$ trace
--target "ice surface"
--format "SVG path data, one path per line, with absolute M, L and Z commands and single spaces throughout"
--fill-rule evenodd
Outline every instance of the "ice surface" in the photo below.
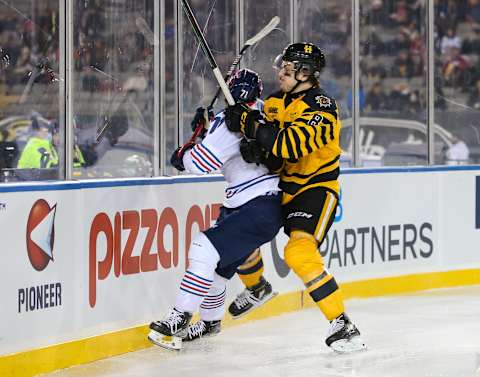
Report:
M 254 376 L 269 377 L 305 377 L 309 376 L 334 377 L 480 377 L 480 286 L 438 290 L 409 295 L 347 301 L 347 312 L 363 334 L 369 350 L 357 354 L 339 355 L 334 353 L 324 345 L 324 336 L 327 330 L 327 322 L 317 309 L 309 309 L 264 320 L 228 328 L 216 337 L 206 338 L 194 343 L 187 343 L 182 351 L 169 351 L 156 347 L 48 374 L 49 377 L 148 377 L 152 376 L 181 377 L 225 376 L 232 377 Z

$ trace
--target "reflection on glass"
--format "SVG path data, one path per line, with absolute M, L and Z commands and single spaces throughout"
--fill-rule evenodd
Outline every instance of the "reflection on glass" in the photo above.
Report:
M 171 174 L 176 170 L 170 166 L 169 159 L 174 150 L 178 147 L 179 143 L 177 140 L 177 128 L 176 115 L 177 111 L 176 82 L 176 68 L 177 60 L 175 48 L 175 42 L 177 30 L 174 17 L 176 5 L 176 1 L 172 0 L 166 0 L 164 4 L 165 8 L 164 34 L 165 42 L 164 62 L 165 68 L 164 77 L 159 80 L 164 80 L 165 90 L 165 106 L 164 123 L 160 125 L 164 130 L 164 147 L 161 151 L 164 163 L 163 170 L 166 173 Z
M 361 72 L 360 89 L 360 165 L 365 166 L 398 165 L 425 165 L 428 161 L 426 114 L 426 35 L 426 18 L 423 3 L 394 0 L 376 0 L 372 1 L 361 1 L 360 38 L 360 68 Z M 351 140 L 344 140 L 346 150 L 351 152 Z M 348 121 L 343 125 L 348 128 Z M 344 134 L 350 132 L 345 128 Z
M 182 12 L 182 29 L 183 27 L 180 73 L 180 94 L 181 108 L 178 143 L 183 144 L 192 134 L 190 123 L 194 116 L 197 107 L 207 107 L 211 102 L 217 90 L 217 82 L 205 56 L 198 44 L 189 22 Z M 195 0 L 190 2 L 198 22 L 205 35 L 219 68 L 224 75 L 227 71 L 235 56 L 236 41 L 235 0 L 218 1 L 214 0 Z M 222 95 L 215 108 L 217 111 L 221 110 L 225 103 Z
M 263 81 L 264 87 L 264 98 L 278 89 L 276 72 L 273 68 L 274 59 L 277 55 L 281 54 L 283 50 L 291 41 L 290 37 L 291 33 L 290 26 L 290 5 L 288 1 L 276 2 L 266 2 L 247 0 L 244 3 L 244 18 L 245 22 L 244 29 L 245 30 L 244 41 L 250 38 L 260 31 L 263 27 L 269 23 L 274 16 L 280 16 L 280 23 L 274 30 L 249 50 L 244 58 L 244 67 L 251 69 L 257 72 Z
M 119 177 L 147 177 L 153 175 L 153 58 L 154 54 L 153 19 L 153 0 L 137 2 L 75 2 L 74 17 L 74 90 L 73 101 L 75 146 L 74 147 L 74 178 Z
M 321 48 L 325 55 L 326 61 L 326 66 L 320 78 L 321 87 L 332 97 L 336 99 L 342 119 L 350 116 L 351 110 L 351 105 L 348 101 L 351 84 L 351 41 L 350 37 L 351 21 L 351 2 L 347 0 L 332 2 L 321 2 L 313 0 L 299 0 L 298 16 L 302 21 L 298 26 L 298 40 L 312 42 L 316 44 Z
M 435 29 L 436 33 L 435 48 L 435 121 L 448 134 L 448 138 L 442 146 L 441 157 L 435 160 L 436 164 L 459 165 L 480 162 L 480 72 L 478 63 L 480 56 L 480 3 L 476 1 L 443 1 L 435 0 Z M 440 136 L 435 134 L 435 144 L 441 144 Z
M 59 110 L 58 59 L 59 37 L 58 0 L 41 1 L 26 1 L 3 0 L 0 4 L 0 182 L 58 179 L 61 162 L 59 156 L 63 148 L 59 135 L 58 120 Z

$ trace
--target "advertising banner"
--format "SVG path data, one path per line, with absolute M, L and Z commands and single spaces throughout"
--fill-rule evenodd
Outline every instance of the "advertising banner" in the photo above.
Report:
M 0 288 L 0 355 L 12 353 L 96 335 L 129 327 L 142 325 L 163 316 L 173 303 L 187 260 L 188 246 L 198 232 L 213 225 L 218 215 L 224 193 L 224 183 L 219 179 L 192 178 L 188 179 L 158 178 L 138 183 L 118 180 L 107 183 L 51 183 L 25 189 L 0 191 L 0 234 L 3 265 Z M 341 282 L 420 273 L 480 267 L 478 247 L 480 243 L 480 180 L 474 171 L 372 174 L 346 174 L 341 176 L 342 192 L 334 223 L 319 251 L 324 257 L 326 267 Z M 288 238 L 281 232 L 275 239 L 262 247 L 266 276 L 279 293 L 298 291 L 303 288 L 299 280 L 283 261 L 283 248 Z M 228 301 L 243 289 L 236 276 L 229 285 Z M 242 242 L 241 235 L 231 243 Z

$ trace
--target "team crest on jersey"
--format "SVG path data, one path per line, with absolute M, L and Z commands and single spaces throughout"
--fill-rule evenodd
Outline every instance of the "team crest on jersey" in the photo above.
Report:
M 278 108 L 276 107 L 269 107 L 266 112 L 270 114 L 278 114 Z
M 322 95 L 318 95 L 320 96 L 316 96 L 315 99 L 317 103 L 320 107 L 329 107 L 332 105 L 332 101 L 329 97 Z

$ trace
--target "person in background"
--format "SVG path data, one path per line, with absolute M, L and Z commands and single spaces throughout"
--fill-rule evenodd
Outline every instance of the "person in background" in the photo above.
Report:
M 469 156 L 470 152 L 468 147 L 464 141 L 460 139 L 454 134 L 452 134 L 452 144 L 446 152 L 446 164 L 451 165 L 461 165 L 469 163 Z
M 57 151 L 55 145 L 59 142 L 58 127 L 58 123 L 55 121 L 50 121 L 42 117 L 38 114 L 33 114 L 31 117 L 31 126 L 32 136 L 28 139 L 27 143 L 20 156 L 17 166 L 20 169 L 41 169 L 57 167 L 59 161 Z

